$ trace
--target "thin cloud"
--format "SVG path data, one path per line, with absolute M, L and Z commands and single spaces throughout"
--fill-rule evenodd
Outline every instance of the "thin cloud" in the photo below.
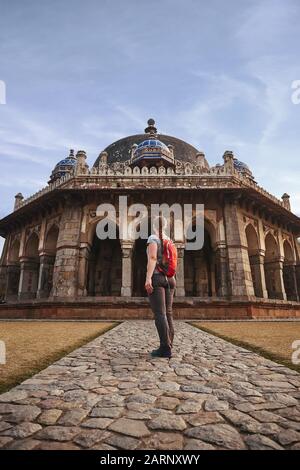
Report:
M 70 148 L 86 150 L 90 166 L 106 146 L 124 136 L 143 132 L 148 118 L 153 116 L 160 132 L 174 135 L 189 142 L 205 152 L 210 164 L 221 162 L 224 150 L 230 149 L 252 169 L 258 183 L 279 197 L 286 191 L 290 193 L 292 206 L 296 212 L 300 206 L 298 149 L 299 145 L 298 127 L 300 107 L 291 104 L 289 93 L 292 80 L 300 79 L 298 61 L 300 6 L 297 0 L 255 0 L 248 2 L 230 0 L 226 3 L 214 0 L 210 2 L 161 0 L 151 2 L 91 1 L 88 9 L 82 2 L 66 0 L 58 9 L 47 3 L 19 5 L 18 11 L 8 4 L 3 7 L 5 15 L 0 18 L 2 80 L 7 83 L 7 105 L 0 107 L 0 158 L 2 174 L 1 207 L 10 207 L 15 192 L 22 191 L 29 195 L 39 189 L 42 182 L 46 183 L 55 164 L 67 155 Z

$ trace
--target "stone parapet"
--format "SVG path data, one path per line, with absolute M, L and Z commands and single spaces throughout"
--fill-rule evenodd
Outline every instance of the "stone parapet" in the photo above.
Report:
M 101 188 L 109 183 L 110 187 L 113 186 L 113 182 L 119 180 L 123 187 L 129 186 L 132 179 L 137 186 L 139 181 L 144 185 L 146 177 L 150 179 L 153 185 L 153 178 L 164 181 L 163 187 L 169 178 L 172 187 L 176 180 L 185 187 L 186 180 L 191 187 L 196 186 L 211 187 L 245 187 L 252 188 L 269 199 L 274 203 L 283 208 L 287 209 L 286 204 L 258 185 L 255 181 L 240 173 L 235 169 L 229 172 L 227 168 L 222 166 L 207 168 L 188 162 L 182 162 L 177 160 L 175 168 L 166 168 L 162 167 L 158 169 L 154 167 L 149 168 L 145 167 L 141 169 L 138 167 L 131 168 L 127 162 L 118 162 L 110 165 L 103 163 L 89 170 L 85 168 L 82 172 L 77 168 L 76 176 L 70 173 L 50 184 L 28 198 L 20 201 L 16 209 L 19 209 L 48 193 L 58 189 L 88 187 L 92 185 L 96 185 Z
M 142 298 L 131 298 L 117 297 L 113 299 L 109 298 L 86 298 L 81 301 L 37 301 L 4 304 L 0 305 L 0 319 L 41 319 L 70 320 L 74 319 L 81 320 L 108 320 L 143 319 L 152 319 L 153 315 L 149 307 L 148 299 Z M 174 301 L 174 319 L 233 320 L 244 320 L 259 319 L 263 320 L 294 319 L 300 319 L 300 303 L 296 302 L 274 301 L 269 300 L 248 302 L 242 301 L 226 301 L 219 299 L 207 301 L 197 298 L 176 297 Z

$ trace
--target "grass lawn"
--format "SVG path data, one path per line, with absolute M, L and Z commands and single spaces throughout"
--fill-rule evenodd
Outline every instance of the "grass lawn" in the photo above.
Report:
M 6 350 L 6 365 L 0 364 L 0 393 L 4 392 L 40 371 L 58 359 L 102 334 L 118 324 L 117 322 L 66 322 L 30 321 L 22 322 L 12 321 L 10 322 L 0 321 L 0 340 L 5 342 Z
M 265 322 L 259 321 L 244 322 L 240 321 L 228 322 L 218 322 L 200 321 L 198 322 L 192 322 L 193 325 L 205 331 L 227 340 L 237 345 L 253 351 L 265 357 L 274 361 L 285 365 L 300 372 L 300 365 L 296 365 L 291 362 L 291 356 L 293 352 L 292 345 L 293 341 L 300 340 L 300 322 L 295 322 L 291 321 L 287 322 Z

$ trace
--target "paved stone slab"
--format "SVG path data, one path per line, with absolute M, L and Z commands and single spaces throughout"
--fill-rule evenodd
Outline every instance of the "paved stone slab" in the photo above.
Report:
M 157 346 L 157 334 L 152 321 L 126 321 L 88 344 L 74 351 L 35 376 L 0 396 L 0 449 L 168 449 L 173 450 L 188 449 L 192 450 L 219 449 L 300 449 L 300 374 L 244 349 L 201 331 L 182 321 L 175 321 L 176 334 L 173 359 L 150 358 L 149 352 Z

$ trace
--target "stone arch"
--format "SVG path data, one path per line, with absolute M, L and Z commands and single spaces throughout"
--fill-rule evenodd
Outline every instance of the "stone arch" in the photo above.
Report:
M 56 254 L 57 243 L 58 239 L 59 232 L 59 228 L 57 224 L 52 224 L 54 225 L 51 225 L 46 234 L 45 239 L 45 244 L 44 248 L 47 253 L 54 255 Z
M 296 273 L 297 287 L 298 297 L 300 301 L 300 237 L 297 238 L 295 238 L 294 243 L 295 243 L 296 261 L 296 265 L 295 269 Z
M 20 241 L 19 239 L 15 239 L 12 243 L 11 247 L 10 248 L 8 259 L 9 262 L 14 263 L 19 262 L 20 243 Z
M 300 237 L 296 238 L 295 239 L 295 244 L 296 258 L 298 264 L 300 261 Z
M 283 242 L 284 256 L 285 262 L 294 263 L 295 261 L 295 259 L 293 249 L 291 244 L 288 239 L 285 239 Z
M 143 297 L 148 296 L 144 287 L 147 269 L 147 239 L 139 238 L 134 241 L 132 256 L 132 296 Z M 151 217 L 147 216 L 143 218 L 143 222 L 146 218 L 146 222 L 148 226 L 148 234 L 150 234 L 151 221 Z
M 259 244 L 258 235 L 254 225 L 250 222 L 246 225 L 245 230 L 248 246 L 248 250 L 250 254 L 254 254 L 258 251 L 259 247 Z
M 39 275 L 38 296 L 40 298 L 45 298 L 50 296 L 53 286 L 53 277 L 54 267 L 56 256 L 57 244 L 59 233 L 59 228 L 56 224 L 52 224 L 48 229 L 46 233 L 43 252 L 40 258 L 40 271 Z
M 293 249 L 289 241 L 290 240 L 285 239 L 283 243 L 284 258 L 283 269 L 283 276 L 284 286 L 287 298 L 287 300 L 293 300 L 297 301 L 298 299 L 297 283 L 296 272 L 296 263 Z
M 106 218 L 111 221 L 112 224 L 115 225 L 116 229 L 117 236 L 119 239 L 119 227 L 117 218 L 116 217 L 116 221 L 105 216 L 102 217 L 96 216 L 88 223 L 88 221 L 86 224 L 85 231 L 81 233 L 80 238 L 80 242 L 82 243 L 86 243 L 91 247 L 94 241 L 95 237 L 97 237 L 96 231 L 97 229 L 97 225 L 102 219 Z
M 213 222 L 207 218 L 205 216 L 204 221 L 204 228 L 208 233 L 210 237 L 210 241 L 212 249 L 214 250 L 216 246 L 217 242 L 217 229 Z
M 96 228 L 97 220 L 90 229 L 93 234 L 93 242 L 89 245 L 87 259 L 88 263 L 88 267 L 86 271 L 86 291 L 88 296 L 120 296 L 122 283 L 122 254 L 121 245 L 119 237 L 119 229 L 116 223 L 116 228 L 117 238 L 101 240 L 97 237 Z
M 214 250 L 217 244 L 217 228 L 214 222 L 212 221 L 204 214 L 204 227 L 205 231 L 207 231 L 210 237 L 211 245 Z M 193 215 L 192 220 L 190 226 L 193 230 L 194 229 L 196 222 L 196 217 L 194 216 Z
M 216 269 L 215 254 L 213 248 L 216 238 L 216 231 L 212 223 L 205 218 L 204 225 L 204 243 L 202 248 L 198 250 L 189 250 L 185 249 L 184 254 L 184 281 L 185 295 L 189 296 L 210 297 L 216 295 L 216 290 L 219 288 L 216 285 Z
M 147 267 L 147 240 L 139 238 L 135 242 L 133 248 L 132 267 L 133 265 L 132 272 L 132 296 L 143 297 L 148 296 L 144 287 L 146 277 Z
M 266 288 L 268 293 L 269 298 L 279 299 L 283 299 L 285 296 L 283 285 L 282 267 L 282 263 L 280 259 L 280 255 L 279 246 L 277 241 L 272 233 L 268 231 L 265 237 L 265 255 L 264 268 L 266 284 Z
M 255 228 L 251 222 L 246 225 L 245 229 L 245 233 L 247 242 L 248 255 L 252 281 L 254 293 L 256 297 L 263 297 L 263 292 L 264 288 L 262 284 L 262 277 L 261 262 L 261 258 L 259 250 L 259 240 L 257 232 Z
M 20 298 L 26 299 L 30 299 L 35 298 L 38 290 L 39 270 L 40 265 L 39 260 L 39 237 L 36 231 L 33 231 L 29 236 L 26 241 L 24 253 L 24 256 L 21 261 L 21 273 L 19 293 Z
M 34 230 L 29 236 L 26 242 L 25 249 L 25 257 L 34 258 L 38 258 L 39 237 L 35 231 Z
M 7 300 L 13 300 L 17 299 L 19 287 L 20 275 L 20 261 L 19 257 L 20 247 L 20 241 L 18 238 L 13 241 L 9 251 L 7 269 L 6 295 Z

